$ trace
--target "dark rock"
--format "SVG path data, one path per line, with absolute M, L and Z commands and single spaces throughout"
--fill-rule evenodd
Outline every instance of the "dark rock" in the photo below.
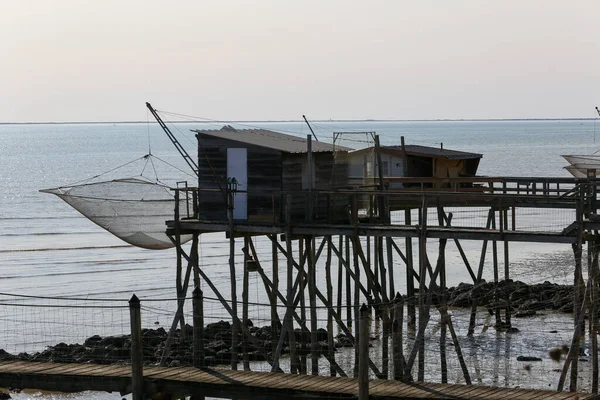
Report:
M 538 361 L 542 361 L 542 359 L 538 357 L 528 356 L 518 356 L 517 359 L 517 361 L 522 361 L 531 362 Z
M 221 321 L 214 323 L 208 324 L 204 329 L 204 335 L 206 338 L 213 339 L 219 333 L 226 332 L 231 330 L 231 325 L 229 322 L 221 320 Z
M 94 346 L 101 342 L 102 338 L 99 335 L 95 335 L 85 340 L 84 345 L 89 347 Z

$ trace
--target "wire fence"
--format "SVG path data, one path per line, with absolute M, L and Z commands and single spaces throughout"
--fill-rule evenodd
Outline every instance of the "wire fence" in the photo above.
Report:
M 542 388 L 554 387 L 561 371 L 565 348 L 569 345 L 573 330 L 572 314 L 553 312 L 546 299 L 546 307 L 531 301 L 528 306 L 538 311 L 535 319 L 525 314 L 514 323 L 512 331 L 496 327 L 492 309 L 480 308 L 476 320 L 475 335 L 467 336 L 470 314 L 468 307 L 451 307 L 449 315 L 457 336 L 456 342 L 445 330 L 441 314 L 435 306 L 431 308 L 425 335 L 424 380 L 439 383 L 444 370 L 449 383 L 466 383 L 457 352 L 461 350 L 472 382 L 494 386 Z M 127 300 L 77 299 L 26 296 L 0 294 L 0 318 L 2 322 L 0 360 L 12 360 L 110 364 L 129 364 L 131 360 L 131 341 L 130 312 Z M 252 318 L 243 322 L 252 340 L 246 340 L 241 332 L 236 339 L 237 345 L 232 347 L 233 318 L 223 317 L 223 304 L 216 298 L 206 296 L 203 302 L 204 323 L 203 328 L 204 365 L 220 368 L 230 368 L 232 353 L 237 356 L 239 369 L 244 368 L 244 360 L 248 360 L 250 369 L 256 371 L 272 371 L 272 358 L 280 338 L 285 314 L 289 308 L 284 305 L 275 305 L 277 321 L 272 320 L 273 305 L 268 303 L 238 302 L 239 309 L 247 307 Z M 182 332 L 178 323 L 168 352 L 164 351 L 177 303 L 177 299 L 142 299 L 141 304 L 143 358 L 145 365 L 158 365 L 161 361 L 168 366 L 193 365 L 193 315 L 188 297 L 184 311 L 185 328 Z M 357 362 L 354 341 L 356 333 L 352 322 L 334 320 L 332 342 L 328 342 L 328 306 L 317 306 L 318 369 L 320 374 L 329 375 L 332 366 L 337 365 L 349 376 L 353 376 Z M 376 369 L 391 379 L 394 375 L 392 334 L 377 316 L 393 314 L 393 303 L 386 303 L 371 308 L 369 355 Z M 294 321 L 296 352 L 305 369 L 311 370 L 311 337 L 309 332 L 311 320 L 311 307 L 306 304 L 304 310 L 296 309 L 298 316 Z M 415 347 L 416 332 L 409 322 L 409 315 L 405 310 L 402 333 L 403 353 L 407 359 Z M 289 338 L 284 338 L 279 366 L 287 373 L 291 367 Z M 590 363 L 580 363 L 580 383 L 584 389 L 591 383 Z M 546 296 L 557 289 L 547 285 L 546 289 L 522 287 L 510 294 L 536 290 Z M 584 341 L 580 359 L 590 359 L 589 343 Z M 571 293 L 569 288 L 561 287 L 565 300 Z M 354 316 L 358 305 L 346 305 Z M 405 304 L 419 300 L 404 297 Z M 328 360 L 331 344 L 334 357 Z M 490 297 L 489 293 L 482 293 L 479 298 Z M 446 359 L 446 368 L 442 367 L 441 360 Z M 416 363 L 412 372 L 416 377 Z M 372 369 L 371 378 L 377 377 Z

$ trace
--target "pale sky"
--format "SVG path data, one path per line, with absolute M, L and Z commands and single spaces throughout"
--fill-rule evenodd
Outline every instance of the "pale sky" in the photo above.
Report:
M 303 113 L 311 119 L 414 119 L 595 117 L 594 106 L 600 106 L 600 1 L 468 0 L 355 1 L 345 0 L 269 0 L 257 1 L 164 0 L 0 0 L 0 122 L 147 120 L 146 100 L 159 109 L 207 118 L 233 120 L 267 120 L 300 119 Z

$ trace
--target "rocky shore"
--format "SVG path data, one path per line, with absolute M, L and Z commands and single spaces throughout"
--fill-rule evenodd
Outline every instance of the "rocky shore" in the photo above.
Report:
M 534 317 L 539 311 L 552 310 L 563 312 L 573 312 L 573 286 L 546 283 L 530 285 L 517 281 L 500 282 L 497 287 L 492 283 L 483 283 L 477 286 L 462 283 L 441 293 L 437 293 L 436 302 L 443 298 L 450 307 L 471 307 L 473 299 L 477 299 L 478 306 L 492 309 L 497 306 L 504 308 L 508 299 L 514 317 Z M 0 348 L 0 360 L 14 360 L 114 364 L 127 364 L 130 359 L 131 339 L 129 335 L 103 337 L 96 335 L 85 340 L 83 344 L 72 344 L 60 343 L 33 354 L 21 353 L 13 356 Z M 207 366 L 230 363 L 232 351 L 238 352 L 240 361 L 242 349 L 241 344 L 234 350 L 231 345 L 231 323 L 224 321 L 207 324 L 204 330 L 205 362 Z M 188 340 L 184 340 L 180 330 L 176 332 L 167 361 L 167 366 L 192 365 L 192 342 L 193 328 L 188 325 L 185 333 Z M 143 329 L 144 362 L 148 364 L 159 363 L 168 334 L 164 328 Z M 272 349 L 273 334 L 279 338 L 280 327 L 273 333 L 271 326 L 256 327 L 248 320 L 248 328 L 257 343 L 268 351 Z M 295 338 L 299 355 L 310 354 L 310 345 L 300 345 L 310 342 L 310 334 L 296 329 Z M 248 343 L 249 361 L 264 361 L 264 355 L 253 343 Z M 318 329 L 319 349 L 322 354 L 328 351 L 327 330 Z M 353 347 L 350 340 L 345 334 L 338 334 L 333 342 L 335 347 Z M 289 345 L 286 340 L 282 353 L 289 353 Z

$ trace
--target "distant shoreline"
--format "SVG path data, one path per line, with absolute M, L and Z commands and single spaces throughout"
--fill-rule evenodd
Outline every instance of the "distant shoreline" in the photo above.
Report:
M 407 119 L 342 119 L 312 120 L 311 122 L 321 123 L 334 122 L 340 122 L 344 123 L 353 122 L 508 122 L 531 121 L 591 121 L 598 120 L 598 118 L 511 118 L 503 119 L 499 118 L 495 119 L 490 119 L 417 119 L 413 120 Z M 49 122 L 0 122 L 0 125 L 65 125 L 118 124 L 157 124 L 157 121 L 75 121 Z M 189 120 L 185 121 L 169 121 L 169 123 L 182 124 L 196 123 L 203 124 L 226 123 L 287 123 L 294 122 L 303 123 L 303 120 L 209 120 Z

